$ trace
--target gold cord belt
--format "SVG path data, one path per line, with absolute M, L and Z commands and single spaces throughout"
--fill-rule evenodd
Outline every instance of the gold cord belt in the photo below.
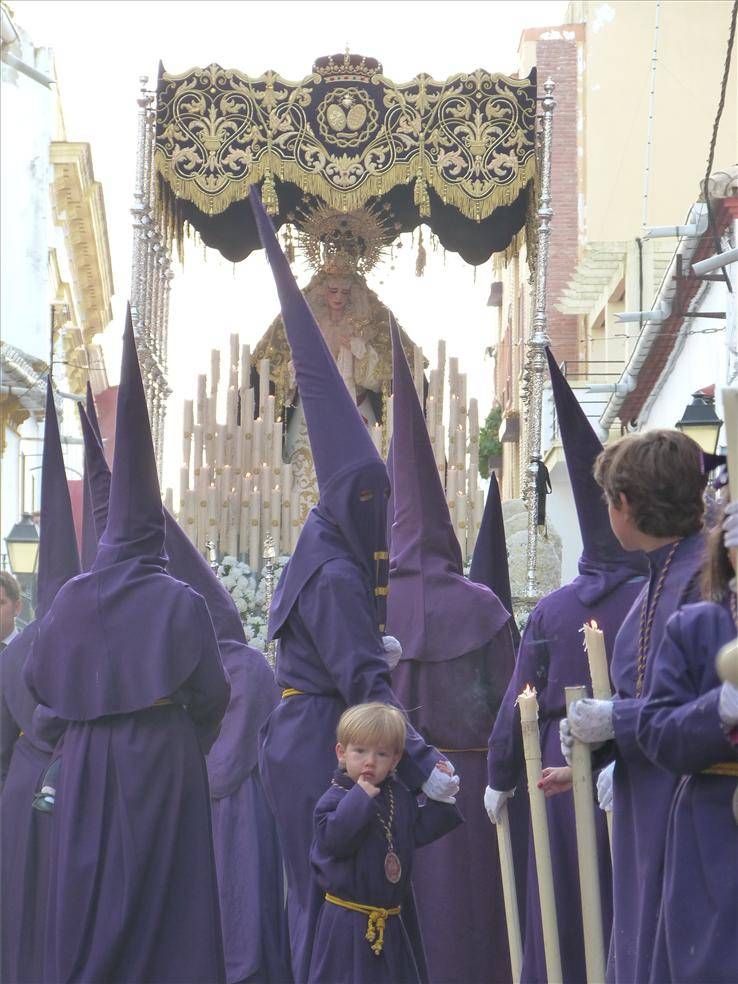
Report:
M 717 763 L 703 770 L 701 774 L 718 775 L 738 778 L 738 761 L 734 761 L 730 762 L 725 762 Z
M 384 908 L 353 902 L 339 898 L 327 892 L 324 899 L 330 903 L 368 916 L 367 930 L 365 936 L 375 954 L 379 956 L 383 948 L 385 923 L 388 917 L 399 915 L 402 907 Z
M 294 696 L 299 695 L 303 695 L 306 693 L 298 689 L 290 687 L 283 689 L 281 696 L 283 700 L 284 699 Z
M 154 702 L 152 706 L 156 707 L 157 706 L 161 706 L 174 705 L 175 702 L 170 698 L 166 697 L 158 699 Z

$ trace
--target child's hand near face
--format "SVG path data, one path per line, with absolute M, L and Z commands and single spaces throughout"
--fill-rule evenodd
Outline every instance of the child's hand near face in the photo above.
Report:
M 380 792 L 380 788 L 374 785 L 364 778 L 360 776 L 357 781 L 357 783 L 370 798 L 376 797 Z

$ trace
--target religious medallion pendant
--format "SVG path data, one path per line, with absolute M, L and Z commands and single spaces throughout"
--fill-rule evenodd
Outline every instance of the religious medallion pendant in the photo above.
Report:
M 388 881 L 393 884 L 397 884 L 401 880 L 402 870 L 401 863 L 399 857 L 393 850 L 389 850 L 386 854 L 384 862 L 384 867 L 385 875 Z

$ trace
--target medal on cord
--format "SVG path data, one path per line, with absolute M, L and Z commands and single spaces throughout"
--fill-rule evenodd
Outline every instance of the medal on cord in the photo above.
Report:
M 401 880 L 402 870 L 400 859 L 394 848 L 394 842 L 392 832 L 392 826 L 394 818 L 395 803 L 391 782 L 386 785 L 389 803 L 389 816 L 387 821 L 378 810 L 378 820 L 384 831 L 387 847 L 384 863 L 385 876 L 390 883 L 396 884 Z

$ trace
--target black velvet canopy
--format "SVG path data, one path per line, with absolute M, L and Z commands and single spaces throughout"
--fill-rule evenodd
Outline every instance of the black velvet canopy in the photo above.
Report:
M 155 160 L 161 221 L 179 237 L 186 222 L 198 231 L 204 242 L 235 262 L 261 246 L 247 196 L 251 184 L 262 184 L 262 197 L 277 226 L 299 220 L 298 209 L 310 198 L 343 212 L 374 205 L 389 205 L 396 231 L 409 231 L 425 222 L 444 246 L 476 266 L 507 246 L 526 223 L 536 175 L 535 132 L 536 106 L 535 69 L 527 79 L 516 79 L 479 70 L 437 82 L 422 73 L 409 83 L 397 84 L 386 78 L 377 60 L 347 53 L 317 60 L 312 74 L 299 82 L 288 82 L 272 71 L 255 78 L 215 65 L 176 76 L 159 69 Z

